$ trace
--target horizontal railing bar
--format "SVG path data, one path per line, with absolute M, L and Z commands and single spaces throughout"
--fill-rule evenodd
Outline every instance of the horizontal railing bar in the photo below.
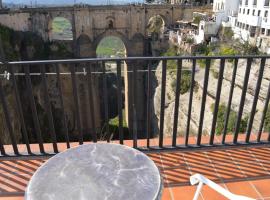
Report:
M 72 63 L 78 63 L 82 62 L 86 63 L 88 62 L 105 61 L 103 62 L 110 61 L 114 62 L 119 61 L 124 61 L 145 60 L 145 61 L 150 60 L 156 61 L 163 60 L 174 60 L 181 59 L 185 60 L 200 59 L 222 59 L 220 58 L 227 59 L 234 59 L 236 58 L 241 59 L 254 58 L 252 59 L 261 58 L 266 58 L 266 59 L 270 58 L 270 55 L 237 55 L 233 56 L 174 56 L 154 57 L 135 57 L 115 58 L 91 58 L 71 59 L 67 59 L 51 60 L 47 60 L 27 61 L 20 61 L 4 62 L 0 62 L 0 65 L 6 64 L 9 65 L 19 65 L 17 64 L 23 65 L 46 64 L 67 63 L 71 64 Z
M 137 147 L 136 149 L 141 151 L 147 154 L 147 153 L 170 152 L 177 150 L 181 150 L 182 152 L 191 151 L 189 152 L 201 151 L 205 151 L 205 150 L 209 151 L 213 151 L 225 149 L 229 149 L 244 148 L 242 147 L 249 148 L 253 148 L 270 147 L 270 144 L 267 142 L 260 142 L 240 143 L 240 142 L 236 144 L 231 143 L 221 144 L 207 145 L 203 145 L 197 146 L 196 144 L 192 145 L 184 146 L 186 145 L 176 145 L 178 146 L 165 145 L 161 148 L 158 146 L 150 146 L 152 147 L 148 148 L 145 146 L 141 147 Z M 5 160 L 14 160 L 12 159 L 28 160 L 32 158 L 35 159 L 47 159 L 57 154 L 53 153 L 50 153 L 46 152 L 45 154 L 34 154 L 36 153 L 30 154 L 24 154 L 22 153 L 18 155 L 11 155 L 7 153 L 8 154 L 2 155 L 0 157 L 0 161 Z
M 8 80 L 11 75 L 11 73 L 7 71 L 4 73 L 0 74 L 1 77 L 2 75 L 5 79 L 6 77 Z M 115 74 L 117 73 L 117 70 L 109 70 L 111 71 L 106 71 L 105 74 Z M 85 71 L 81 71 L 83 72 L 75 72 L 76 75 L 87 75 L 87 72 Z M 40 76 L 43 74 L 36 72 L 38 73 L 30 73 L 30 76 Z M 14 76 L 24 76 L 27 74 L 23 73 L 14 73 Z M 62 72 L 58 74 L 61 75 L 71 75 L 71 73 L 69 72 Z M 57 75 L 57 73 L 53 72 L 48 72 L 44 74 L 47 75 Z M 183 68 L 182 72 L 183 71 L 190 71 L 193 69 L 189 68 Z M 149 71 L 147 70 L 137 70 L 137 72 L 143 72 L 147 73 Z M 91 74 L 104 74 L 103 72 L 91 72 Z M 177 69 L 170 69 L 166 70 L 171 72 L 173 71 L 177 71 Z M 162 70 L 151 70 L 151 72 L 155 72 L 160 71 Z M 133 73 L 133 71 L 126 71 L 128 73 Z M 197 72 L 200 70 L 196 69 L 196 73 Z M 121 71 L 121 73 L 124 73 L 125 71 Z

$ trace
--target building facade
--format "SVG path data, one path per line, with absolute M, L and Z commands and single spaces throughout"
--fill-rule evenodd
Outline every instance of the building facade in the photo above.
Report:
M 270 0 L 242 0 L 239 4 L 238 14 L 237 19 L 234 23 L 231 24 L 235 34 L 235 38 L 239 38 L 241 40 L 250 42 L 252 44 L 256 45 L 264 52 L 270 53 L 270 19 L 269 15 L 270 9 Z

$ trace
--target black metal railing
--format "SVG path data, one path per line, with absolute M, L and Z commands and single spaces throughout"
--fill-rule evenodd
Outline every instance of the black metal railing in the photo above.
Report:
M 268 118 L 268 109 L 270 94 L 270 82 L 266 75 L 266 63 L 270 56 L 215 56 L 211 57 L 201 56 L 187 56 L 183 57 L 136 57 L 100 59 L 93 58 L 63 60 L 27 61 L 0 63 L 1 68 L 0 91 L 2 127 L 2 132 L 0 136 L 0 148 L 1 156 L 37 155 L 54 154 L 59 152 L 59 143 L 66 143 L 66 148 L 70 148 L 72 141 L 81 144 L 85 142 L 96 142 L 103 140 L 109 142 L 113 139 L 119 141 L 120 144 L 124 144 L 126 140 L 133 140 L 133 147 L 144 150 L 193 149 L 199 147 L 211 147 L 247 145 L 256 144 L 268 144 L 270 140 L 269 131 L 265 125 Z M 172 133 L 168 134 L 164 131 L 164 123 L 165 119 L 167 74 L 169 70 L 176 70 L 176 84 L 172 125 Z M 216 91 L 214 100 L 212 124 L 208 134 L 204 134 L 205 109 L 208 95 L 208 88 L 212 63 L 219 61 Z M 236 85 L 237 71 L 240 59 L 245 61 L 245 72 L 241 88 L 240 100 L 237 111 L 237 115 L 231 141 L 227 142 L 229 117 L 232 111 L 232 102 Z M 180 105 L 181 99 L 181 81 L 184 69 L 190 71 L 190 82 L 187 107 L 185 133 L 178 137 L 178 130 Z M 232 63 L 230 89 L 226 92 L 230 95 L 226 101 L 226 110 L 223 129 L 219 137 L 216 130 L 221 96 L 222 86 L 225 77 L 224 73 L 229 63 Z M 201 101 L 199 113 L 198 130 L 192 132 L 191 125 L 196 74 L 198 63 L 202 63 L 201 69 L 204 75 L 201 87 Z M 243 115 L 247 93 L 249 89 L 249 81 L 251 70 L 256 67 L 258 68 L 255 88 L 247 125 L 244 134 L 240 130 L 240 126 Z M 153 95 L 155 89 L 153 85 L 154 73 L 159 63 L 161 67 L 160 112 L 158 118 L 158 130 L 153 130 L 154 110 Z M 262 84 L 262 80 L 268 81 L 268 92 L 261 100 L 264 104 L 261 115 L 258 131 L 252 131 Z M 110 102 L 111 91 L 108 87 L 109 74 L 114 74 L 116 89 L 116 101 Z M 117 120 L 114 136 L 110 135 L 110 114 L 111 110 L 115 110 L 114 116 Z M 72 107 L 73 128 L 70 127 L 70 119 L 67 119 L 67 112 L 71 112 L 67 104 Z M 139 111 L 138 96 L 144 98 L 145 105 Z M 107 63 L 115 63 L 115 69 L 109 71 L 105 68 Z M 175 61 L 175 68 L 168 69 L 168 61 Z M 57 118 L 55 114 L 54 101 L 57 101 L 58 111 Z M 143 84 L 144 91 L 138 91 L 138 84 Z M 46 150 L 46 143 L 52 144 L 51 150 Z M 182 66 L 187 61 L 191 63 L 189 68 Z M 33 150 L 33 144 L 38 144 L 38 151 Z M 127 65 L 125 69 L 127 73 L 123 75 L 123 64 Z M 125 117 L 123 114 L 123 107 L 127 108 Z M 147 133 L 142 136 L 138 135 L 139 131 Z M 140 120 L 144 121 L 145 126 L 139 125 Z M 156 144 L 151 144 L 151 140 L 157 140 Z M 251 134 L 256 135 L 255 139 L 251 139 Z M 57 91 L 53 97 L 51 90 Z M 202 142 L 202 138 L 207 138 L 207 142 Z M 128 125 L 124 127 L 125 118 Z M 177 139 L 181 137 L 183 138 L 183 142 Z M 60 123 L 61 129 L 56 130 Z M 142 146 L 139 141 L 145 141 Z M 144 118 L 137 118 L 141 114 Z M 239 141 L 239 134 L 243 138 Z M 192 143 L 191 138 L 197 140 Z M 61 139 L 58 133 L 61 132 Z M 125 106 L 128 102 L 130 106 Z M 84 103 L 82 98 L 86 99 Z M 139 79 L 144 81 L 138 82 Z

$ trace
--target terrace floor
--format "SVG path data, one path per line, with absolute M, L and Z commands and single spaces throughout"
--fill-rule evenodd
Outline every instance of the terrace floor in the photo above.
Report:
M 171 152 L 149 153 L 147 154 L 157 165 L 163 177 L 164 185 L 162 200 L 173 200 L 180 199 L 187 200 L 192 199 L 196 189 L 196 186 L 190 186 L 189 177 L 195 173 L 199 173 L 214 181 L 235 194 L 244 195 L 256 199 L 270 199 L 270 146 L 265 146 L 256 147 L 242 147 L 222 149 L 201 150 L 191 151 L 177 151 Z M 0 200 L 23 200 L 24 192 L 29 180 L 38 167 L 42 165 L 48 158 L 44 157 L 38 158 L 31 158 L 23 159 L 19 158 L 13 159 L 7 159 L 1 158 L 0 163 Z M 204 186 L 199 199 L 220 200 L 226 199 L 206 186 Z M 59 149 L 64 148 L 65 144 L 58 144 Z M 133 141 L 128 141 L 125 145 L 131 145 Z M 38 149 L 38 145 L 33 145 L 34 149 Z M 51 145 L 47 145 L 46 148 L 49 149 Z M 156 142 L 154 139 L 152 142 Z M 75 142 L 73 145 L 77 145 Z

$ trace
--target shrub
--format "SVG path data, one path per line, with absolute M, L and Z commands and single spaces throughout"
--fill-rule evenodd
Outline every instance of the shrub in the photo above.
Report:
M 212 74 L 215 79 L 218 79 L 219 77 L 219 72 L 218 72 L 213 69 L 211 69 Z
M 264 126 L 264 131 L 269 132 L 270 132 L 270 110 L 269 106 L 270 106 L 269 104 L 265 119 Z
M 194 38 L 190 38 L 190 37 L 186 39 L 186 43 L 190 44 L 194 44 Z
M 193 18 L 193 23 L 199 25 L 201 20 L 201 17 L 199 16 L 197 16 Z
M 191 84 L 191 71 L 183 71 L 182 73 L 180 87 L 180 94 L 184 94 L 190 90 Z M 174 92 L 176 92 L 176 87 L 177 81 L 175 78 L 171 83 L 171 87 L 172 87 Z M 194 86 L 194 92 L 197 92 L 198 90 L 198 82 L 195 81 Z
M 224 129 L 224 124 L 226 115 L 227 107 L 223 104 L 222 103 L 219 107 L 218 111 L 216 129 L 216 134 L 219 135 L 223 133 Z M 235 124 L 237 120 L 237 114 L 235 111 L 231 110 L 230 112 L 227 129 L 227 133 L 231 133 L 235 131 Z M 241 119 L 239 132 L 245 132 L 246 130 L 247 125 L 249 116 L 245 116 L 245 117 Z M 213 105 L 212 103 L 211 108 L 212 114 L 214 111 L 214 103 Z
M 224 40 L 232 40 L 232 39 L 234 35 L 234 33 L 230 27 L 229 28 L 227 27 L 223 27 L 223 29 L 222 34 L 223 32 L 222 36 Z

